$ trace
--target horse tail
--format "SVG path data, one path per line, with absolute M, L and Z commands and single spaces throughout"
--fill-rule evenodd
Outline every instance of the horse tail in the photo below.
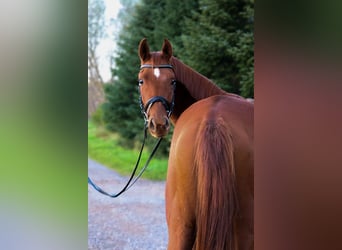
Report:
M 237 191 L 233 153 L 234 150 L 232 141 L 232 137 L 222 119 L 213 119 L 215 120 L 204 121 L 200 126 L 195 151 L 195 172 L 197 175 L 197 193 L 196 216 L 196 233 L 195 250 L 220 250 L 225 249 L 230 250 L 237 249 L 237 245 L 235 227 L 235 219 L 237 212 Z

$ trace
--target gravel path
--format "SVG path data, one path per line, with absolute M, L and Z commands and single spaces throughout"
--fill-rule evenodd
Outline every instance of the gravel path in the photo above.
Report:
M 156 182 L 139 179 L 132 188 L 117 198 L 110 198 L 99 193 L 88 184 L 88 250 L 159 250 L 166 249 L 167 243 L 167 229 L 165 215 L 165 201 L 164 196 L 165 182 Z M 118 192 L 126 183 L 129 177 L 123 177 L 119 175 L 114 171 L 103 166 L 92 160 L 88 159 L 88 173 L 94 182 L 108 192 Z

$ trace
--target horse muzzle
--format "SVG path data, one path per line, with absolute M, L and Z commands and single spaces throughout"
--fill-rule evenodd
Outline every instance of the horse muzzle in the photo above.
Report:
M 159 138 L 163 137 L 167 135 L 170 129 L 170 125 L 169 118 L 167 118 L 166 116 L 161 119 L 151 118 L 148 121 L 147 126 L 149 131 L 151 135 L 157 138 Z
M 173 109 L 174 103 L 169 103 L 164 97 L 160 96 L 155 96 L 150 99 L 149 99 L 145 105 L 143 103 L 140 97 L 140 104 L 142 112 L 144 115 L 146 124 L 149 131 L 151 135 L 157 138 L 159 138 L 163 137 L 167 135 L 170 129 L 170 123 L 169 119 L 171 115 Z M 151 109 L 154 104 L 157 104 L 155 103 L 163 104 L 156 109 L 159 111 L 153 111 L 157 113 L 151 114 L 150 113 Z M 166 110 L 166 116 L 161 114 L 165 112 Z

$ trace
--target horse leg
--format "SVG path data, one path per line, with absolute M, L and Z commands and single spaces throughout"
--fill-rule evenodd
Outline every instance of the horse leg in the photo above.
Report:
M 172 204 L 172 206 L 167 215 L 168 227 L 169 237 L 168 250 L 187 250 L 192 249 L 194 244 L 195 238 L 195 229 L 193 223 L 188 222 L 187 218 L 184 218 L 183 212 L 176 197 Z
M 168 173 L 166 187 L 166 215 L 168 227 L 169 240 L 168 243 L 168 250 L 187 250 L 192 249 L 195 241 L 195 220 L 193 204 L 194 195 L 192 192 L 192 186 L 189 181 L 181 181 L 184 180 L 190 180 L 188 179 L 180 178 L 180 175 L 186 176 L 187 174 L 175 168 L 171 156 L 171 161 L 169 161 Z

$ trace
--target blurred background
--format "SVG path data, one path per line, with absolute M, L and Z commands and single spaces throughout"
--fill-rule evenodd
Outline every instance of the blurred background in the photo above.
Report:
M 45 1 L 39 0 L 15 1 L 1 1 L 0 6 L 0 177 L 0 249 L 86 249 L 87 225 L 87 136 L 87 92 L 84 85 L 87 80 L 86 66 L 87 42 L 87 5 L 82 1 Z

